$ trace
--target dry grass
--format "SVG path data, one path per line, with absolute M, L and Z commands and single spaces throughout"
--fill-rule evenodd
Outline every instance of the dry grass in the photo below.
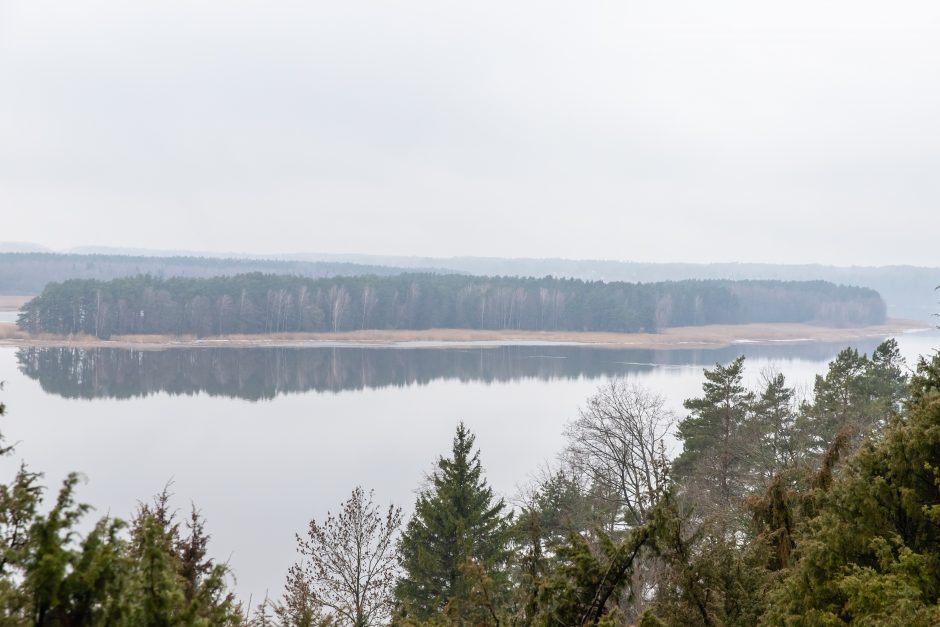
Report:
M 0 295 L 0 311 L 19 311 L 25 303 L 32 299 L 34 296 L 16 295 Z
M 34 339 L 40 339 L 36 336 L 32 336 L 28 333 L 19 329 L 14 322 L 0 322 L 0 343 L 10 344 L 15 340 L 31 341 Z
M 390 345 L 419 342 L 461 344 L 480 342 L 512 343 L 517 342 L 579 343 L 605 347 L 623 347 L 665 349 L 692 348 L 716 348 L 743 341 L 761 343 L 811 341 L 842 342 L 865 337 L 883 337 L 909 330 L 927 328 L 926 324 L 905 320 L 889 320 L 886 324 L 856 328 L 835 328 L 801 324 L 769 324 L 717 325 L 672 328 L 657 334 L 638 333 L 634 334 L 585 332 L 491 331 L 445 329 L 386 331 L 372 330 L 337 333 L 291 333 L 256 335 L 229 335 L 220 337 L 198 338 L 191 336 L 136 335 L 118 336 L 103 340 L 89 336 L 73 336 L 31 335 L 18 329 L 11 323 L 0 323 L 0 345 L 34 346 L 119 347 L 152 350 L 174 347 L 217 346 L 242 347 L 267 346 L 314 346 L 325 343 L 339 343 L 365 345 Z

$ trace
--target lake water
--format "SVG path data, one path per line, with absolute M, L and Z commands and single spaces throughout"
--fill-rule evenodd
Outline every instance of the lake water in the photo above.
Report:
M 357 484 L 374 489 L 379 502 L 395 501 L 410 511 L 415 491 L 439 454 L 448 452 L 455 424 L 463 419 L 476 434 L 488 478 L 497 491 L 511 499 L 519 485 L 563 447 L 562 429 L 590 394 L 608 377 L 626 376 L 665 395 L 673 409 L 680 410 L 683 399 L 700 393 L 702 369 L 747 354 L 748 377 L 755 382 L 761 370 L 773 366 L 805 390 L 844 344 L 780 344 L 767 346 L 743 344 L 724 349 L 663 351 L 606 349 L 572 346 L 505 346 L 474 348 L 423 348 L 177 349 L 158 351 L 39 349 L 0 349 L 0 380 L 7 382 L 1 397 L 10 411 L 2 427 L 8 442 L 19 442 L 14 458 L 0 464 L 8 477 L 22 458 L 44 473 L 51 488 L 73 469 L 87 477 L 78 497 L 102 513 L 130 516 L 138 500 L 147 498 L 172 480 L 177 505 L 184 510 L 192 499 L 208 518 L 213 554 L 234 566 L 242 596 L 279 595 L 286 570 L 294 558 L 294 533 L 341 502 Z M 910 361 L 940 346 L 940 338 L 931 332 L 899 336 L 902 352 Z M 861 351 L 870 352 L 879 339 L 855 342 Z

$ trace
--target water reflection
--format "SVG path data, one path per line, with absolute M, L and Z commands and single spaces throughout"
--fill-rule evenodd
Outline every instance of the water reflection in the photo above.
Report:
M 305 348 L 195 348 L 146 351 L 105 348 L 23 348 L 16 355 L 20 372 L 38 381 L 45 392 L 68 398 L 134 398 L 163 392 L 173 395 L 205 394 L 252 400 L 270 399 L 283 394 L 309 392 L 333 392 L 426 384 L 438 380 L 502 382 L 524 379 L 548 380 L 604 377 L 665 367 L 684 368 L 726 363 L 738 355 L 775 360 L 829 361 L 845 344 L 789 343 L 772 345 L 743 344 L 720 349 L 696 350 L 660 350 L 616 349 L 579 346 L 503 346 L 472 348 L 361 348 L 357 347 Z M 872 339 L 854 343 L 861 351 L 870 352 L 880 340 Z

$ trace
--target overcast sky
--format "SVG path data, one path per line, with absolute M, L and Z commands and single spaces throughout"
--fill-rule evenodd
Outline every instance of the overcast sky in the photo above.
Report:
M 265 252 L 352 252 L 377 254 L 535 256 L 671 261 L 746 261 L 940 265 L 940 2 L 798 0 L 785 2 L 540 0 L 449 2 L 444 0 L 152 1 L 0 0 L 0 240 L 35 242 L 56 248 L 89 245 Z

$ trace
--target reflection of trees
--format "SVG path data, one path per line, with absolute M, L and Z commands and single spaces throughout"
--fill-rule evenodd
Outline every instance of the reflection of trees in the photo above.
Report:
M 337 391 L 425 384 L 442 378 L 467 381 L 502 382 L 530 378 L 545 380 L 576 378 L 596 378 L 644 371 L 656 366 L 708 365 L 727 362 L 743 352 L 751 357 L 829 361 L 843 345 L 810 343 L 797 345 L 732 347 L 714 350 L 674 350 L 668 351 L 609 349 L 580 346 L 510 346 L 475 348 L 426 348 L 422 349 L 337 347 L 299 348 L 196 348 L 144 351 L 104 348 L 25 348 L 17 351 L 18 366 L 24 374 L 39 381 L 44 391 L 70 398 L 127 398 L 163 392 L 174 394 L 203 393 L 255 400 L 272 398 L 280 394 L 314 391 Z M 878 341 L 872 340 L 858 347 L 869 352 Z

